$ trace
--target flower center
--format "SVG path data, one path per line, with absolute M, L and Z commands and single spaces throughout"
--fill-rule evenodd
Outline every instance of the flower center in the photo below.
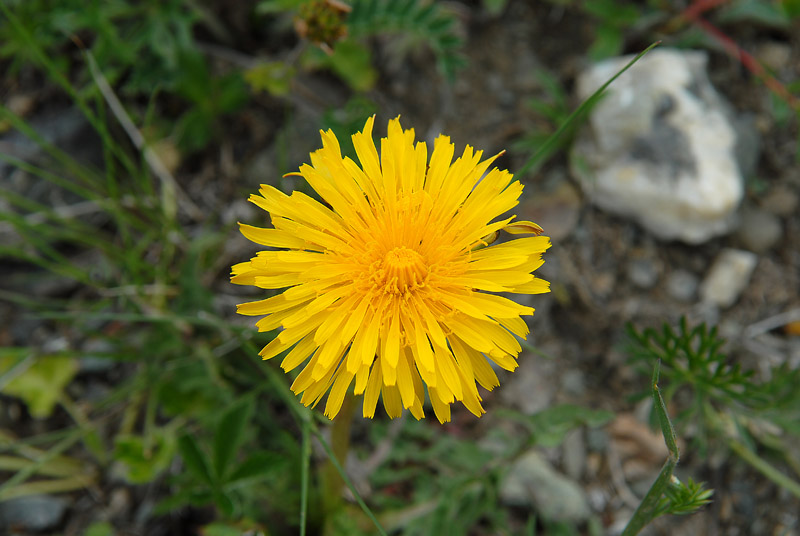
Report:
M 412 249 L 401 246 L 393 249 L 386 253 L 382 263 L 385 280 L 385 291 L 394 294 L 403 294 L 424 284 L 429 271 L 424 259 L 420 254 Z

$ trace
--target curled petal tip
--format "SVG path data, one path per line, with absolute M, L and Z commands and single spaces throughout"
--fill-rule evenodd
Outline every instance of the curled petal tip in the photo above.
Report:
M 514 235 L 527 234 L 531 234 L 535 236 L 541 235 L 544 231 L 542 227 L 535 223 L 530 221 L 517 221 L 507 224 L 503 229 L 510 234 Z

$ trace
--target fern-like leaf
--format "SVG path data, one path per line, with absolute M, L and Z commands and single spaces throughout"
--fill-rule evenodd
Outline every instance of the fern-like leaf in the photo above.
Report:
M 455 31 L 456 19 L 438 4 L 417 0 L 355 0 L 352 5 L 352 10 L 348 17 L 347 24 L 352 37 L 364 37 L 389 33 L 400 33 L 412 35 L 426 42 L 436 55 L 439 68 L 449 81 L 453 82 L 457 69 L 465 65 L 465 58 L 458 52 L 463 42 Z

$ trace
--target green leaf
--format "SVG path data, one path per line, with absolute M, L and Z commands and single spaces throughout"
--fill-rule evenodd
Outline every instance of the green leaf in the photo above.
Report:
M 198 150 L 205 146 L 211 138 L 213 134 L 212 127 L 213 127 L 214 117 L 209 111 L 199 106 L 194 106 L 181 116 L 176 125 L 175 130 L 179 145 L 184 150 L 190 152 Z
M 86 529 L 85 536 L 114 536 L 114 530 L 111 524 L 107 522 L 94 522 Z
M 597 61 L 617 55 L 622 51 L 624 43 L 623 31 L 616 26 L 611 24 L 602 24 L 596 28 L 595 40 L 589 50 L 589 56 L 593 61 Z
M 254 91 L 265 91 L 275 96 L 283 96 L 289 93 L 292 80 L 295 74 L 295 69 L 284 62 L 276 61 L 278 62 L 263 62 L 251 68 L 244 73 L 244 77 L 247 82 Z
M 653 372 L 652 383 L 652 394 L 655 410 L 659 418 L 660 425 L 664 439 L 670 453 L 670 457 L 675 459 L 676 464 L 679 458 L 679 449 L 677 445 L 676 436 L 673 425 L 669 418 L 663 398 L 662 398 L 658 384 L 660 369 L 660 362 L 657 362 Z
M 451 84 L 454 80 L 456 70 L 465 63 L 464 57 L 457 52 L 463 42 L 454 28 L 458 21 L 456 17 L 440 3 L 423 0 L 353 0 L 352 10 L 347 19 L 349 35 L 355 38 L 360 38 L 375 35 L 399 34 L 403 37 L 420 43 L 425 42 L 436 55 L 439 69 Z
M 206 507 L 213 501 L 213 497 L 211 493 L 208 489 L 179 489 L 178 491 L 158 503 L 153 511 L 157 515 L 164 514 L 187 504 L 199 507 Z
M 200 449 L 194 437 L 188 434 L 181 437 L 178 441 L 179 451 L 189 472 L 197 478 L 208 485 L 213 486 L 214 482 L 207 457 Z
M 781 8 L 787 17 L 792 18 L 800 17 L 800 0 L 782 0 L 780 3 Z
M 167 469 L 175 454 L 176 447 L 175 438 L 171 430 L 161 429 L 152 434 L 151 440 L 147 443 L 142 436 L 116 436 L 115 441 L 114 459 L 120 463 L 124 469 L 124 478 L 131 484 L 142 484 L 152 481 L 158 474 Z
M 580 406 L 566 404 L 543 410 L 531 416 L 526 419 L 535 443 L 544 446 L 556 446 L 560 444 L 571 430 L 584 425 L 592 427 L 600 426 L 610 421 L 614 416 L 613 412 L 602 410 L 594 410 Z
M 216 112 L 221 113 L 229 113 L 234 112 L 242 107 L 246 102 L 248 97 L 247 86 L 243 77 L 237 72 L 214 80 L 215 92 L 209 96 L 213 101 L 213 107 Z
M 483 0 L 483 6 L 490 15 L 497 16 L 501 14 L 505 8 L 508 0 Z
M 36 357 L 28 368 L 20 372 L 15 368 L 14 377 L 2 388 L 2 392 L 22 399 L 26 404 L 31 415 L 36 418 L 45 418 L 51 415 L 54 407 L 62 395 L 64 388 L 71 382 L 78 370 L 78 361 L 69 355 L 44 355 Z M 0 372 L 4 372 L 19 364 L 18 356 L 8 355 L 0 355 Z
M 227 519 L 233 517 L 235 507 L 233 501 L 229 495 L 220 489 L 212 490 L 213 501 Z
M 236 527 L 229 525 L 215 522 L 202 528 L 199 532 L 204 536 L 242 536 L 242 530 Z
M 350 87 L 357 91 L 367 91 L 373 87 L 377 79 L 377 73 L 372 66 L 370 51 L 363 45 L 350 39 L 336 43 L 333 54 L 329 58 L 329 65 Z
M 719 22 L 729 23 L 736 22 L 754 23 L 771 26 L 778 28 L 784 28 L 788 27 L 791 21 L 785 8 L 785 2 L 782 7 L 778 2 L 770 2 L 747 0 L 732 1 L 720 14 L 718 18 Z
M 260 451 L 253 454 L 235 469 L 226 480 L 226 484 L 233 484 L 245 481 L 263 478 L 273 473 L 285 465 L 285 458 L 269 451 Z
M 225 397 L 228 393 L 219 389 L 210 376 L 207 366 L 201 360 L 192 360 L 181 363 L 175 363 L 171 372 L 162 375 L 157 386 L 159 402 L 167 415 L 197 418 L 202 418 L 207 415 L 213 415 L 220 407 L 224 407 L 229 401 Z
M 213 451 L 214 455 L 214 470 L 218 482 L 224 482 L 226 473 L 231 462 L 243 441 L 245 427 L 249 424 L 253 411 L 254 401 L 252 396 L 246 396 L 234 403 L 221 417 L 215 431 Z
M 641 19 L 640 9 L 633 5 L 627 5 L 616 0 L 594 0 L 591 2 L 585 2 L 583 6 L 583 10 L 593 15 L 602 21 L 603 25 L 612 25 L 620 29 L 633 25 Z
M 287 12 L 297 9 L 301 5 L 308 0 L 262 0 L 256 7 L 256 13 L 261 14 L 267 14 Z
M 0 392 L 2 392 L 5 386 L 18 376 L 26 371 L 36 357 L 33 349 L 24 347 L 16 347 L 14 348 L 0 348 Z

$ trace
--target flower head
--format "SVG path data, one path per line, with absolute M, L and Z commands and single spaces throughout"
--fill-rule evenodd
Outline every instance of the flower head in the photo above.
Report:
M 380 139 L 380 156 L 372 138 L 373 116 L 352 139 L 360 164 L 343 156 L 333 131 L 321 132 L 323 145 L 295 175 L 303 177 L 322 199 L 323 204 L 298 190 L 288 195 L 267 184 L 249 200 L 270 214 L 273 229 L 240 224 L 241 233 L 253 242 L 272 248 L 232 268 L 232 283 L 284 290 L 271 298 L 239 305 L 238 312 L 245 315 L 266 315 L 255 324 L 262 331 L 284 328 L 259 354 L 267 360 L 289 349 L 280 366 L 287 372 L 305 364 L 291 387 L 305 405 L 315 404 L 329 391 L 324 414 L 333 419 L 352 383 L 356 395 L 364 394 L 363 415 L 372 418 L 380 395 L 389 417 L 399 416 L 405 407 L 418 419 L 423 417 L 424 385 L 437 418 L 442 422 L 450 420 L 450 404 L 457 400 L 478 417 L 484 413 L 476 382 L 489 391 L 500 383 L 488 360 L 507 370 L 515 370 L 521 347 L 514 335 L 524 338 L 529 330 L 522 317 L 535 311 L 497 293 L 548 293 L 549 283 L 531 274 L 543 263 L 542 254 L 551 244 L 546 236 L 530 236 L 492 245 L 498 232 L 540 234 L 542 228 L 531 222 L 512 222 L 514 216 L 493 222 L 516 205 L 523 187 L 508 171 L 488 168 L 496 157 L 481 161 L 482 152 L 469 147 L 453 162 L 454 147 L 446 136 L 438 136 L 429 161 L 425 142 L 414 143 L 414 129 L 403 130 L 398 119 L 389 121 L 387 137 Z

